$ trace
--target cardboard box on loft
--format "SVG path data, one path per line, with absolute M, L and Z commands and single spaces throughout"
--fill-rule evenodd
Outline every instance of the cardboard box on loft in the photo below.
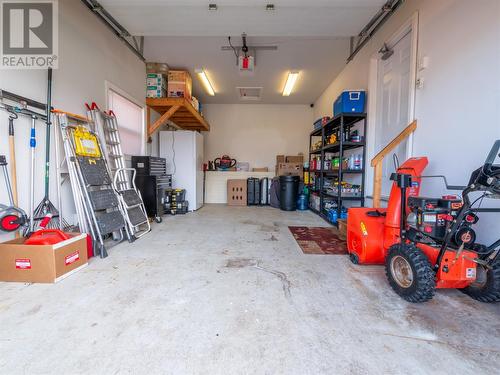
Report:
M 192 79 L 188 71 L 176 70 L 169 70 L 168 74 L 167 83 L 167 97 L 183 97 L 191 101 L 192 91 Z

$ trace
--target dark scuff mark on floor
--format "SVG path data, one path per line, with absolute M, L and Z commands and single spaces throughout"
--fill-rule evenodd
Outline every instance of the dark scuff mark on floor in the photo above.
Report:
M 291 284 L 286 274 L 280 271 L 279 271 L 261 266 L 261 262 L 259 260 L 250 258 L 236 258 L 227 260 L 225 267 L 228 268 L 239 268 L 252 267 L 275 276 L 281 281 L 283 292 L 286 299 L 291 299 L 291 294 L 290 287 L 291 289 Z

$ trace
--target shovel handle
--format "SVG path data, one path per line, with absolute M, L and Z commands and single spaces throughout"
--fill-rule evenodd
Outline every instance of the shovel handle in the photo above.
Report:
M 9 151 L 11 175 L 11 182 L 13 197 L 13 202 L 15 206 L 18 206 L 18 200 L 17 179 L 17 172 L 16 165 L 15 150 L 14 133 L 14 129 L 13 118 L 9 116 Z

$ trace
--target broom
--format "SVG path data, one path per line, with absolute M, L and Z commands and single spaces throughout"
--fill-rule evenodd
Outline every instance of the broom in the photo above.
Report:
M 59 219 L 57 220 L 50 220 L 46 226 L 48 228 L 54 228 L 63 229 L 70 226 L 63 218 L 59 218 L 59 212 L 50 200 L 49 195 L 49 185 L 50 163 L 50 142 L 51 114 L 52 76 L 52 70 L 50 67 L 48 71 L 47 98 L 46 113 L 46 157 L 44 183 L 44 197 L 34 211 L 34 217 L 35 227 L 39 226 L 41 221 L 48 216 L 54 219 Z

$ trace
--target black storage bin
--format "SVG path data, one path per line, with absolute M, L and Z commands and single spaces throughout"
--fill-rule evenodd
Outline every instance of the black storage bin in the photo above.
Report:
M 297 176 L 279 176 L 280 184 L 280 206 L 281 210 L 292 211 L 296 210 L 298 193 L 300 178 Z
M 259 205 L 260 203 L 260 182 L 258 178 L 248 178 L 247 181 L 247 205 Z

